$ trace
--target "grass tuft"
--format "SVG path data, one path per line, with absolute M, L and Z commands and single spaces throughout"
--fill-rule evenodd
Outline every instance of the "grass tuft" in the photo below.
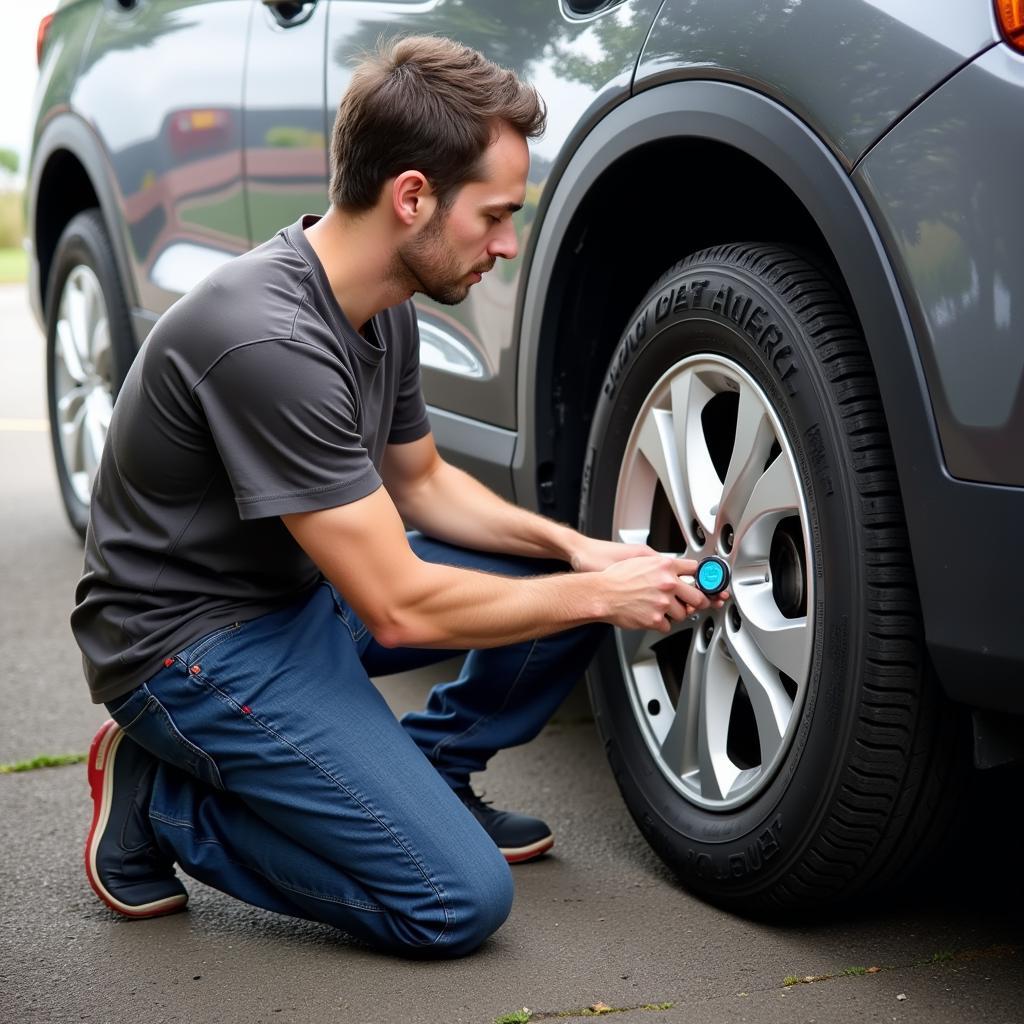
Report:
M 79 754 L 53 755 L 43 755 L 27 760 L 12 763 L 0 764 L 0 774 L 6 774 L 30 771 L 42 768 L 57 767 L 80 763 L 86 761 L 87 755 L 83 753 Z

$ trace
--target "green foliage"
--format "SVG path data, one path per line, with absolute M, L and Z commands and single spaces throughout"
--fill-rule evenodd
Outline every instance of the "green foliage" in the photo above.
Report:
M 792 986 L 800 983 L 801 979 L 794 975 L 789 975 L 784 978 L 782 982 L 783 986 L 786 987 Z
M 529 1010 L 525 1008 L 524 1009 L 499 1016 L 495 1019 L 494 1024 L 528 1024 L 531 1018 L 531 1014 Z
M 6 170 L 12 175 L 16 174 L 19 168 L 20 162 L 18 153 L 11 149 L 0 147 L 0 169 Z
M 19 248 L 0 249 L 0 284 L 19 283 L 27 280 L 28 270 L 28 255 L 23 249 Z
M 21 248 L 24 231 L 22 193 L 13 191 L 0 191 L 0 249 Z
M 842 975 L 847 976 L 857 976 L 866 975 L 868 972 L 867 968 L 863 967 L 849 967 L 842 970 Z
M 86 760 L 87 754 L 70 754 L 66 755 L 42 755 L 32 759 L 14 763 L 0 764 L 0 774 L 23 772 L 41 768 L 56 767 L 80 763 Z

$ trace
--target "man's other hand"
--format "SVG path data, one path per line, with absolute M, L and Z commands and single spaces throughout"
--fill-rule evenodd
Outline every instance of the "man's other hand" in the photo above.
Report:
M 580 535 L 571 556 L 570 563 L 575 572 L 600 572 L 617 562 L 636 557 L 658 555 L 656 551 L 647 545 L 639 544 L 629 544 L 600 540 Z

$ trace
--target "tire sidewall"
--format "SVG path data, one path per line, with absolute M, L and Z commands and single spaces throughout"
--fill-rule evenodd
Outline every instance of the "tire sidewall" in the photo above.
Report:
M 95 273 L 102 289 L 109 324 L 113 378 L 113 393 L 115 400 L 133 358 L 134 348 L 129 316 L 109 238 L 98 210 L 88 210 L 76 215 L 65 228 L 56 248 L 46 294 L 46 370 L 47 404 L 52 449 L 61 497 L 69 522 L 78 534 L 84 538 L 89 518 L 89 506 L 79 500 L 71 483 L 63 457 L 56 408 L 56 328 L 62 294 L 69 276 L 76 266 L 86 265 Z
M 837 439 L 843 436 L 811 344 L 786 302 L 753 273 L 708 261 L 668 275 L 647 295 L 615 353 L 595 411 L 584 471 L 581 511 L 585 531 L 609 538 L 614 497 L 623 451 L 641 404 L 665 372 L 685 357 L 705 353 L 724 355 L 744 368 L 764 391 L 785 431 L 803 490 L 810 527 L 815 589 L 814 634 L 808 685 L 799 722 L 784 759 L 771 782 L 753 800 L 731 812 L 714 812 L 689 803 L 667 780 L 652 759 L 625 688 L 614 636 L 600 648 L 589 677 L 592 700 L 613 768 L 633 816 L 656 851 L 700 889 L 710 887 L 726 897 L 784 871 L 801 852 L 804 840 L 822 815 L 839 780 L 859 689 L 860 657 L 850 640 L 861 631 L 862 558 L 849 512 L 850 495 L 842 470 L 847 457 Z M 742 326 L 746 298 L 765 310 L 764 318 Z M 846 580 L 850 585 L 830 588 L 826 601 L 825 581 Z M 687 307 L 677 308 L 680 293 L 689 295 Z

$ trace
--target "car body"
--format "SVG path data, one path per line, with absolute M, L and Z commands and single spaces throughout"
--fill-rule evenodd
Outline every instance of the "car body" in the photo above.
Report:
M 257 0 L 66 0 L 57 9 L 42 56 L 30 171 L 28 222 L 33 240 L 31 298 L 43 329 L 56 316 L 52 269 L 63 230 L 78 212 L 98 209 L 106 228 L 136 348 L 165 309 L 215 266 L 261 242 L 301 214 L 326 209 L 329 126 L 356 56 L 383 34 L 438 33 L 463 41 L 535 82 L 550 108 L 548 131 L 533 147 L 525 209 L 516 217 L 521 255 L 486 278 L 458 308 L 418 299 L 424 388 L 436 438 L 444 453 L 508 498 L 562 520 L 577 520 L 595 404 L 632 312 L 661 272 L 685 254 L 741 238 L 771 238 L 810 256 L 834 287 L 863 335 L 887 425 L 919 599 L 926 667 L 949 699 L 974 711 L 976 762 L 994 764 L 1016 753 L 1024 704 L 1024 641 L 1016 581 L 1024 576 L 1024 337 L 1024 197 L 1019 186 L 1024 56 L 1005 38 L 990 0 L 847 0 L 813 4 L 794 0 L 632 0 L 599 3 L 564 0 L 321 0 L 311 3 L 268 3 Z M 812 449 L 813 472 L 828 477 L 828 459 Z

